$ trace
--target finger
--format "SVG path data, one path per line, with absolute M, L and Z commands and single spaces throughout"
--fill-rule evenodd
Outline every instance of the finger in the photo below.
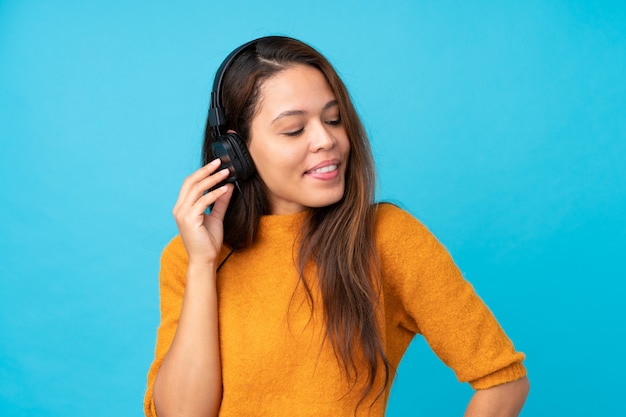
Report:
M 221 165 L 221 161 L 218 157 L 197 170 L 188 177 L 191 181 L 196 182 L 201 179 L 214 173 Z
M 234 187 L 231 183 L 224 186 L 228 188 L 224 194 L 217 198 L 211 211 L 211 215 L 213 216 L 221 222 L 224 218 L 227 208 L 233 193 Z
M 189 206 L 182 205 L 178 211 L 174 213 L 174 216 L 177 224 L 182 233 L 183 229 L 187 230 L 194 229 L 203 225 L 204 221 L 207 216 L 205 214 L 208 207 L 213 204 L 219 197 L 228 192 L 228 186 L 223 186 L 204 195 L 193 205 Z
M 229 174 L 229 169 L 224 169 L 204 178 L 193 184 L 188 185 L 180 192 L 178 201 L 175 205 L 175 211 L 178 207 L 187 206 L 192 206 L 209 190 L 221 182 L 227 179 Z
M 225 185 L 203 195 L 194 203 L 191 209 L 191 213 L 195 216 L 196 215 L 204 214 L 209 206 L 216 204 L 225 194 L 229 194 L 228 201 L 232 192 L 233 187 L 230 183 Z M 214 208 L 211 210 L 211 214 L 213 214 Z M 226 201 L 226 205 L 229 203 Z M 225 211 L 225 207 L 223 210 Z
M 187 195 L 183 201 L 183 204 L 195 205 L 197 201 L 205 195 L 214 190 L 212 190 L 215 186 L 227 179 L 229 174 L 229 169 L 224 169 L 200 181 L 192 186 L 189 191 Z
M 212 174 L 218 169 L 221 164 L 221 162 L 219 158 L 210 162 L 204 166 L 200 168 L 190 175 L 184 180 L 180 190 L 177 202 L 175 206 L 183 202 L 185 198 L 188 194 L 193 185 L 204 179 L 208 177 Z
M 178 211 L 180 207 L 184 202 L 186 200 L 190 190 L 195 183 L 211 174 L 213 171 L 219 167 L 219 159 L 217 159 L 212 161 L 208 164 L 202 167 L 187 177 L 184 180 L 179 191 L 178 197 L 173 210 L 174 212 Z

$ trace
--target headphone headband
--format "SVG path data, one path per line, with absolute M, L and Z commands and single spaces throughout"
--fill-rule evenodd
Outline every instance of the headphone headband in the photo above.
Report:
M 244 44 L 232 51 L 225 59 L 217 70 L 210 98 L 210 105 L 208 117 L 208 121 L 213 133 L 213 137 L 216 138 L 221 135 L 220 127 L 226 124 L 226 119 L 221 96 L 222 85 L 225 73 L 235 59 L 246 49 L 250 46 L 257 43 L 259 39 L 255 39 Z

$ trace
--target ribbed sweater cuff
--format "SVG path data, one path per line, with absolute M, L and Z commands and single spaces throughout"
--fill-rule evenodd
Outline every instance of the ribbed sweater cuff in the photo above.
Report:
M 514 381 L 523 377 L 526 376 L 527 372 L 524 366 L 519 361 L 504 368 L 485 376 L 469 382 L 473 389 L 477 390 L 490 388 L 494 386 Z
M 150 402 L 148 408 L 146 411 L 146 416 L 149 417 L 158 417 L 156 411 L 156 409 L 154 403 L 154 399 L 152 398 L 151 397 Z

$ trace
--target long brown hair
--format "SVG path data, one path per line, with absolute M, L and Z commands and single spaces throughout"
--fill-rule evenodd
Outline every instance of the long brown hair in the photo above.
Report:
M 378 320 L 380 281 L 374 237 L 375 206 L 374 202 L 376 174 L 367 136 L 343 82 L 327 59 L 310 46 L 292 38 L 272 36 L 259 39 L 240 52 L 224 74 L 221 97 L 227 122 L 225 128 L 235 130 L 246 142 L 249 137 L 251 121 L 258 109 L 259 93 L 262 83 L 284 69 L 300 64 L 312 66 L 322 72 L 336 97 L 342 121 L 350 143 L 350 153 L 346 172 L 344 197 L 338 202 L 326 207 L 311 209 L 302 232 L 298 256 L 300 279 L 312 304 L 313 298 L 303 272 L 308 261 L 313 261 L 317 265 L 318 281 L 325 318 L 326 334 L 349 380 L 357 381 L 361 361 L 356 357 L 364 359 L 367 365 L 367 381 L 359 404 L 368 396 L 379 376 L 378 372 L 382 366 L 384 384 L 376 398 L 382 395 L 389 382 L 390 366 L 384 353 L 383 342 Z M 232 247 L 244 248 L 255 242 L 260 216 L 269 214 L 269 204 L 262 181 L 256 173 L 251 179 L 240 184 L 242 195 L 234 192 L 224 219 L 224 242 Z M 207 120 L 202 156 L 204 165 L 212 160 L 211 145 L 215 139 Z M 242 198 L 248 203 L 246 208 Z

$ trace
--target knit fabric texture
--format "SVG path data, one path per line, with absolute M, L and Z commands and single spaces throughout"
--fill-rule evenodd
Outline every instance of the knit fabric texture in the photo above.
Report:
M 261 217 L 258 238 L 253 246 L 233 254 L 220 271 L 217 278 L 223 395 L 219 416 L 351 416 L 384 416 L 390 385 L 376 398 L 383 384 L 381 368 L 373 390 L 361 405 L 356 408 L 363 393 L 364 371 L 348 376 L 325 335 L 325 324 L 315 280 L 315 266 L 306 269 L 305 275 L 313 290 L 313 307 L 305 293 L 295 266 L 298 232 L 305 218 L 305 212 L 293 215 Z M 416 334 L 421 334 L 438 357 L 453 370 L 459 381 L 469 382 L 474 389 L 483 389 L 518 379 L 527 374 L 522 362 L 525 356 L 516 350 L 490 311 L 463 277 L 447 251 L 425 226 L 407 212 L 388 204 L 380 204 L 376 216 L 375 237 L 382 274 L 382 291 L 378 315 L 386 355 L 392 366 L 391 378 L 410 342 Z M 161 322 L 157 332 L 156 355 L 148 374 L 148 386 L 144 402 L 145 416 L 156 417 L 152 393 L 154 380 L 175 334 L 183 298 L 188 258 L 181 239 L 178 235 L 167 245 L 162 254 L 160 278 Z M 329 244 L 341 237 L 329 236 Z M 415 378 L 428 379 L 427 374 Z M 222 257 L 229 250 L 224 247 Z

